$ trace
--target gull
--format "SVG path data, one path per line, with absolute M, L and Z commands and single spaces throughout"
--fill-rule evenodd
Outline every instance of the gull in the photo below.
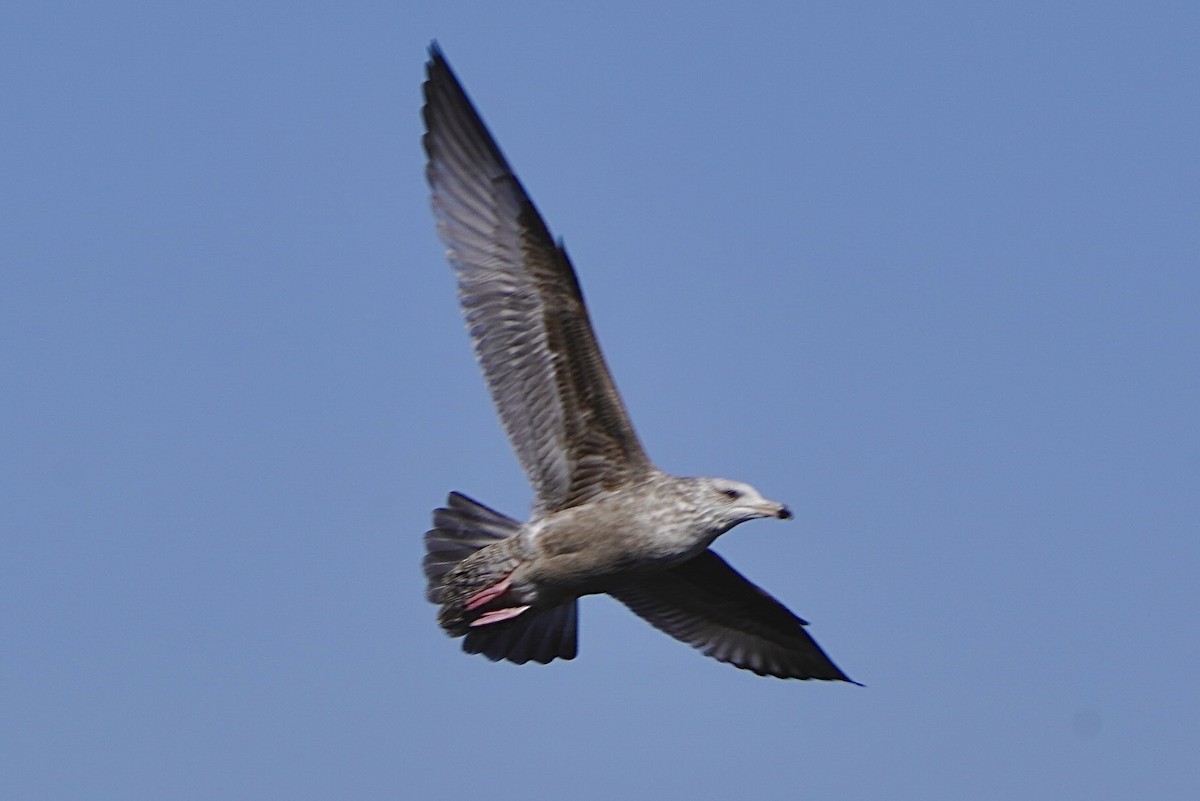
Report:
M 424 93 L 426 171 L 437 228 L 458 281 L 458 296 L 477 357 L 503 427 L 536 495 L 530 521 L 522 523 L 454 491 L 433 514 L 433 528 L 425 535 L 427 599 L 440 606 L 438 621 L 451 637 L 464 637 L 463 650 L 520 664 L 577 656 L 577 601 L 583 595 L 607 593 L 658 629 L 716 659 L 759 674 L 785 678 L 851 681 L 804 630 L 807 623 L 731 567 L 708 546 L 735 525 L 757 518 L 791 519 L 790 510 L 744 483 L 721 478 L 673 476 L 658 469 L 645 453 L 604 361 L 586 309 L 577 277 L 560 240 L 555 240 L 435 43 L 430 47 Z

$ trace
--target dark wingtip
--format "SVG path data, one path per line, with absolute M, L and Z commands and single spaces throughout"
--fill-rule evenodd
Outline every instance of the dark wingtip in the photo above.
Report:
M 426 73 L 431 76 L 436 71 L 449 71 L 449 66 L 441 47 L 436 39 L 430 41 L 428 48 L 428 60 L 426 64 Z
M 790 509 L 786 506 L 782 506 L 777 515 L 778 518 L 784 520 L 792 519 L 794 516 Z

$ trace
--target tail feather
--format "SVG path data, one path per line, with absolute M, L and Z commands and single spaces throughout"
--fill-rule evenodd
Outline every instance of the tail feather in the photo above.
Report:
M 441 603 L 442 578 L 460 562 L 482 548 L 507 538 L 517 532 L 521 526 L 520 522 L 506 516 L 457 492 L 451 492 L 444 507 L 435 510 L 433 514 L 434 528 L 425 534 L 426 555 L 422 564 L 428 581 L 426 595 L 430 602 Z
M 482 654 L 492 661 L 507 660 L 521 665 L 531 661 L 546 664 L 557 658 L 571 660 L 577 655 L 577 602 L 573 600 L 565 604 L 542 611 L 531 616 L 522 616 L 500 624 L 470 629 L 462 646 L 465 652 Z
M 534 609 L 513 619 L 495 624 L 470 626 L 472 614 L 462 604 L 470 595 L 507 575 L 515 567 L 513 555 L 496 553 L 496 558 L 471 562 L 472 566 L 446 578 L 458 565 L 480 550 L 510 538 L 522 528 L 521 523 L 459 493 L 451 492 L 445 506 L 433 512 L 433 528 L 425 534 L 426 554 L 423 565 L 428 582 L 425 596 L 430 602 L 442 605 L 439 621 L 451 636 L 466 636 L 462 648 L 469 653 L 479 653 L 494 661 L 506 660 L 522 665 L 531 661 L 545 664 L 557 658 L 573 659 L 577 652 L 577 604 L 575 600 L 547 609 Z

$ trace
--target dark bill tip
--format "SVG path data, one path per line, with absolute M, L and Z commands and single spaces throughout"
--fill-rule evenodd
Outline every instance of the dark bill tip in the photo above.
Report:
M 783 505 L 778 512 L 777 515 L 778 518 L 784 520 L 791 519 L 793 516 L 793 514 L 789 508 Z

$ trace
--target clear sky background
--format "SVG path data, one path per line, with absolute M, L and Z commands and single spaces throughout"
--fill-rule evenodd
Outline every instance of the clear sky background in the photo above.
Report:
M 1195 799 L 1200 793 L 1200 7 L 1195 2 L 797 3 L 5 3 L 0 19 L 0 797 L 7 799 L 793 799 Z M 707 659 L 655 631 L 609 598 L 584 599 L 580 658 L 548 667 L 495 664 L 465 654 L 436 627 L 418 566 L 430 511 L 454 488 L 522 517 L 531 495 L 497 423 L 470 351 L 427 202 L 418 113 L 426 45 L 437 37 L 556 234 L 566 237 L 616 379 L 651 455 L 667 471 L 737 477 L 792 505 L 797 521 L 748 523 L 717 543 L 733 564 L 812 622 L 812 634 L 862 687 L 759 678 Z

